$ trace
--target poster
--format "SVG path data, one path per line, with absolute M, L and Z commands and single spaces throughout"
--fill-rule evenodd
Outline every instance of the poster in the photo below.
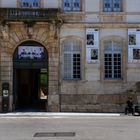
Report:
M 128 29 L 128 62 L 133 62 L 131 63 L 136 62 L 140 62 L 140 30 L 138 29 Z
M 99 56 L 99 39 L 98 35 L 99 33 L 98 29 L 91 28 L 87 28 L 86 31 L 86 58 L 87 62 L 90 62 L 88 63 L 93 62 L 98 62 Z

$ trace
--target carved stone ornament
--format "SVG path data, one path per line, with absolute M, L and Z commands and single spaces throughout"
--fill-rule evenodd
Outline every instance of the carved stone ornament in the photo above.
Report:
M 29 38 L 32 38 L 33 32 L 33 27 L 27 27 L 27 33 Z
M 9 29 L 8 25 L 3 25 L 5 26 L 0 25 L 0 30 L 2 37 L 2 38 L 6 40 L 7 39 L 9 39 Z

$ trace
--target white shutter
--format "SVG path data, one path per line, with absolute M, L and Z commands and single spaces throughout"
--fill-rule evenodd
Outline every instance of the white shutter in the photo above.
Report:
M 72 54 L 68 53 L 64 53 L 64 66 L 63 64 L 64 68 L 63 71 L 64 69 L 64 79 L 68 79 L 72 78 Z

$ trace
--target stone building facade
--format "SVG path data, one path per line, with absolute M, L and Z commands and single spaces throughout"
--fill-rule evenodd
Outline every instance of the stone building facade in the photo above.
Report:
M 3 91 L 2 87 L 3 83 L 9 83 L 9 105 L 8 110 L 11 111 L 23 109 L 36 109 L 55 112 L 123 112 L 126 100 L 128 96 L 132 96 L 136 104 L 140 102 L 140 73 L 140 43 L 139 39 L 140 23 L 140 11 L 139 9 L 140 1 L 138 0 L 131 1 L 127 0 L 55 0 L 9 0 L 0 0 L 0 53 L 0 109 L 2 112 L 3 106 Z M 39 49 L 43 50 L 44 56 L 43 58 L 39 53 Z M 44 98 L 43 98 L 40 90 L 43 85 Z M 21 55 L 24 48 L 28 54 Z M 37 51 L 37 52 L 35 57 L 31 52 Z

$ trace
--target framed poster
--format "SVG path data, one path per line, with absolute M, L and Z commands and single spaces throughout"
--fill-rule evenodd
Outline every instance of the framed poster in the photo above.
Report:
M 90 53 L 91 51 L 91 60 L 97 60 L 98 58 L 98 49 L 91 49 Z

